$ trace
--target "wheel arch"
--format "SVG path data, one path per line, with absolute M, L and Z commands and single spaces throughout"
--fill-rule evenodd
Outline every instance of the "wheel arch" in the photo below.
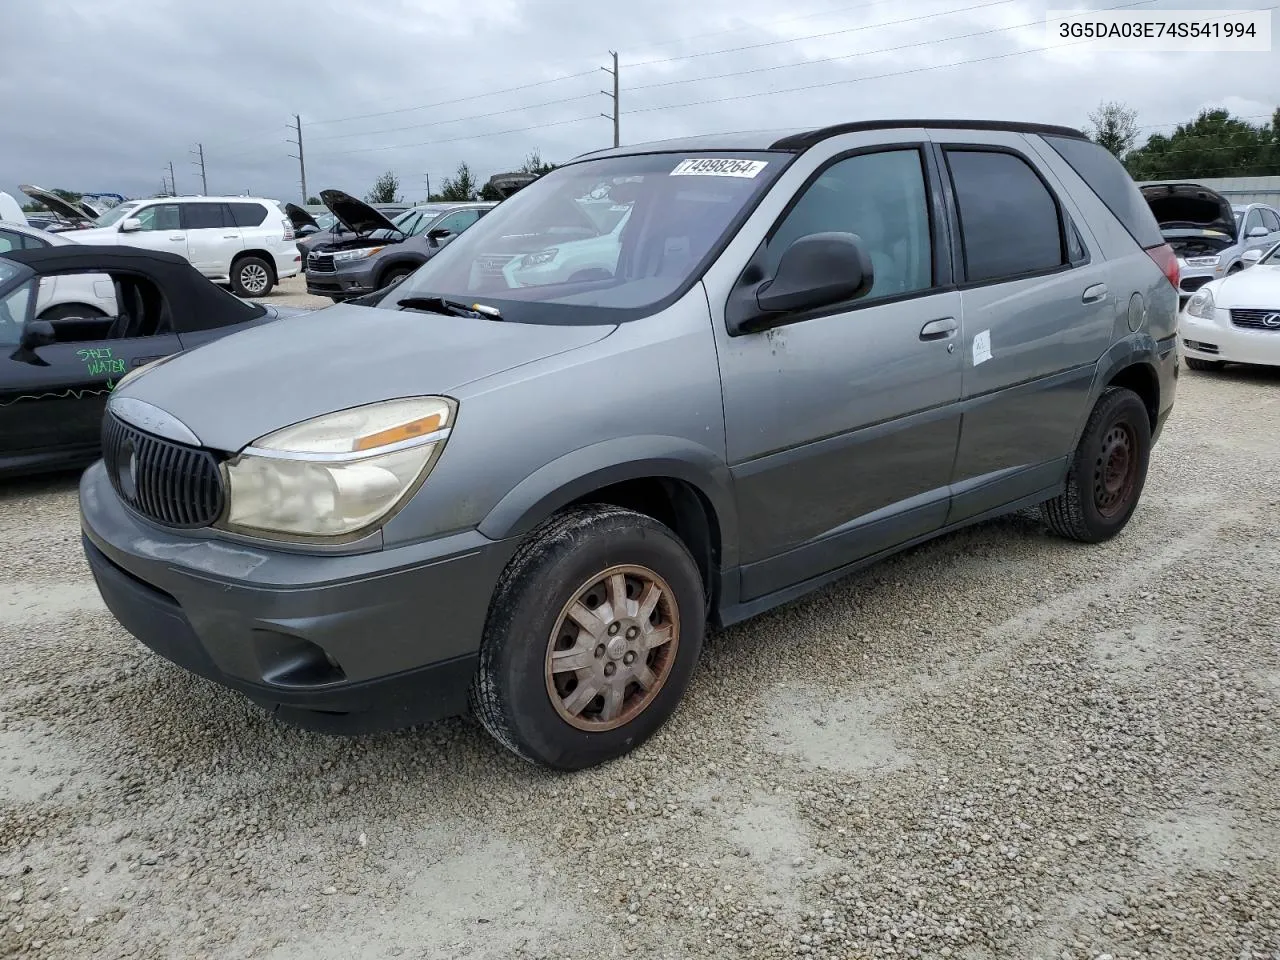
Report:
M 410 255 L 401 254 L 389 259 L 386 263 L 379 264 L 375 279 L 375 286 L 380 289 L 387 284 L 389 275 L 393 272 L 402 269 L 407 269 L 412 272 L 427 262 L 427 258 L 423 257 L 416 258 Z
M 271 275 L 273 284 L 278 283 L 279 279 L 274 256 L 268 251 L 256 248 L 247 248 L 233 255 L 231 263 L 231 270 L 234 271 L 236 265 L 246 257 L 257 257 L 265 262 Z
M 1113 344 L 1098 361 L 1088 402 L 1076 428 L 1071 449 L 1074 450 L 1079 443 L 1093 409 L 1106 389 L 1115 386 L 1131 389 L 1142 399 L 1148 413 L 1152 429 L 1156 429 L 1160 408 L 1160 381 L 1158 371 L 1159 344 L 1147 332 L 1141 332 L 1129 336 Z
M 718 584 L 718 571 L 737 566 L 737 523 L 730 476 L 727 465 L 709 450 L 690 441 L 667 437 L 643 437 L 604 441 L 564 455 L 533 472 L 508 493 L 479 524 L 479 531 L 493 540 L 524 536 L 543 520 L 566 507 L 586 503 L 608 503 L 641 512 L 671 527 L 694 555 L 705 580 L 709 599 Z

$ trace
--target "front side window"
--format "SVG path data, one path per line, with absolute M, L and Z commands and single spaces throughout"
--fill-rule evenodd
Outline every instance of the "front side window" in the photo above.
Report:
M 945 151 L 958 207 L 967 281 L 972 282 L 993 282 L 1054 270 L 1067 262 L 1061 219 L 1057 202 L 1035 170 L 1022 157 L 1002 152 L 957 149 Z
M 431 226 L 431 230 L 447 230 L 451 234 L 459 234 L 476 222 L 479 217 L 479 212 L 475 210 L 461 210 L 443 217 Z
M 848 232 L 858 236 L 870 257 L 874 272 L 873 287 L 859 302 L 927 290 L 933 285 L 930 224 L 922 156 L 915 148 L 856 155 L 834 163 L 818 176 L 767 240 L 765 276 L 773 276 L 786 249 L 799 238 L 821 232 Z
M 178 204 L 157 204 L 140 209 L 135 216 L 141 222 L 141 231 L 181 230 L 181 224 L 179 208 Z
M 1255 208 L 1249 212 L 1246 218 L 1243 231 L 1245 238 L 1253 231 L 1262 226 L 1260 209 Z
M 555 323 L 610 322 L 642 315 L 688 286 L 716 247 L 743 218 L 792 157 L 782 153 L 731 151 L 711 154 L 658 153 L 587 160 L 561 167 L 531 183 L 480 218 L 377 305 L 391 310 L 408 298 L 445 298 L 467 303 L 481 302 L 499 309 L 506 320 Z M 601 314 L 611 310 L 628 311 L 623 315 Z
M 35 285 L 34 281 L 27 281 L 0 298 L 0 346 L 15 346 L 20 343 L 22 333 Z M 0 265 L 0 281 L 6 280 L 4 267 Z

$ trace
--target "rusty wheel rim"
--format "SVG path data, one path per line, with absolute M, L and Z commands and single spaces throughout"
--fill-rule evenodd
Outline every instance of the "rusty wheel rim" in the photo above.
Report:
M 599 732 L 615 729 L 634 720 L 652 703 L 671 673 L 679 643 L 679 612 L 671 587 L 652 570 L 639 565 L 621 565 L 608 568 L 582 585 L 563 607 L 548 642 L 545 664 L 546 688 L 559 717 L 580 730 Z
M 1094 470 L 1094 502 L 1101 516 L 1110 519 L 1120 513 L 1127 507 L 1136 483 L 1138 464 L 1136 437 L 1131 427 L 1125 423 L 1115 423 L 1104 436 Z

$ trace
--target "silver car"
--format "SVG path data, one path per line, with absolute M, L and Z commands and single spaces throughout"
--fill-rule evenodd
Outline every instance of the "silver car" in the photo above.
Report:
M 773 609 L 912 544 L 1018 509 L 1038 506 L 1057 535 L 1094 544 L 1119 534 L 1137 509 L 1152 449 L 1173 407 L 1178 373 L 1176 259 L 1132 179 L 1107 151 L 1072 129 L 1006 122 L 877 121 L 768 134 L 730 134 L 606 150 L 576 158 L 513 194 L 400 284 L 354 302 L 246 332 L 141 370 L 116 386 L 106 418 L 104 459 L 83 475 L 80 500 L 85 553 L 110 611 L 143 643 L 190 670 L 248 695 L 283 719 L 335 733 L 393 729 L 472 709 L 498 741 L 528 760 L 561 770 L 588 767 L 635 749 L 673 714 L 696 667 L 706 631 Z M 618 219 L 591 215 L 585 196 L 628 211 L 615 257 L 580 274 L 506 276 L 509 260 L 611 232 Z
M 1180 296 L 1184 301 L 1210 281 L 1234 274 L 1248 266 L 1251 260 L 1244 255 L 1254 250 L 1260 255 L 1280 239 L 1280 212 L 1263 203 L 1232 206 L 1222 194 L 1200 184 L 1175 182 L 1142 184 L 1141 190 L 1159 224 L 1163 234 L 1178 254 L 1180 271 Z

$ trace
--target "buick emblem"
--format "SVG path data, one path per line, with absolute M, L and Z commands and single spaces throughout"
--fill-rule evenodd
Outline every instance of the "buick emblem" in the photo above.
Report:
M 1280 328 L 1280 313 L 1273 313 L 1264 317 L 1262 323 L 1269 328 Z

